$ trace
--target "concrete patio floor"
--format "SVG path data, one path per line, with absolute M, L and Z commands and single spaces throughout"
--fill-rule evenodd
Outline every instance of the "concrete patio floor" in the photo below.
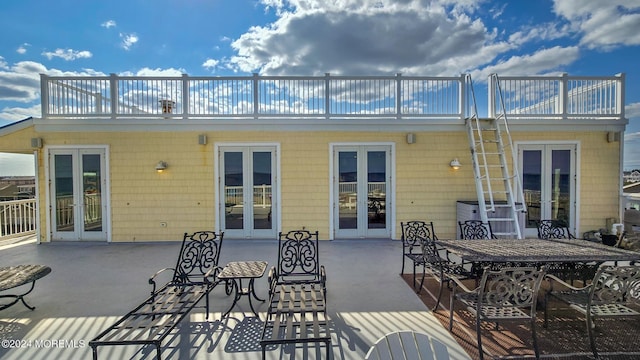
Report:
M 27 301 L 37 308 L 32 312 L 19 303 L 0 312 L 0 359 L 90 359 L 92 355 L 88 342 L 99 333 L 146 298 L 150 289 L 148 278 L 161 268 L 174 266 L 180 242 L 157 243 L 101 244 L 97 243 L 29 244 L 0 247 L 0 266 L 24 264 L 45 264 L 52 268 L 52 273 L 37 282 L 35 290 L 27 296 Z M 328 305 L 332 337 L 333 359 L 363 359 L 370 346 L 380 337 L 392 331 L 409 329 L 428 333 L 449 346 L 451 359 L 471 359 L 400 276 L 401 242 L 389 240 L 337 240 L 320 242 L 320 258 L 327 271 Z M 259 339 L 267 305 L 256 301 L 260 319 L 256 319 L 251 312 L 246 298 L 242 299 L 228 317 L 222 319 L 221 314 L 232 304 L 232 298 L 226 295 L 221 285 L 210 294 L 211 312 L 207 321 L 203 309 L 195 309 L 188 320 L 163 344 L 162 359 L 261 359 Z M 267 260 L 270 266 L 276 262 L 277 244 L 276 240 L 225 240 L 220 260 L 221 264 L 241 260 Z M 133 346 L 98 347 L 99 359 L 155 359 L 154 348 Z M 324 347 L 298 345 L 295 349 L 280 346 L 267 351 L 267 359 L 324 359 Z M 267 297 L 266 276 L 256 281 L 256 291 L 260 297 Z M 22 340 L 19 348 L 8 348 L 16 343 L 3 340 Z

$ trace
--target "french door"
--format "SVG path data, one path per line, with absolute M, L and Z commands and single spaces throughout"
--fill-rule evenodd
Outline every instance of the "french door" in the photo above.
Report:
M 527 209 L 527 218 L 524 235 L 533 237 L 537 235 L 537 221 L 542 219 L 561 220 L 571 229 L 575 228 L 576 159 L 577 145 L 573 144 L 521 144 L 518 148 L 519 160 L 523 183 L 523 187 Z
M 219 148 L 220 196 L 219 209 L 221 230 L 225 232 L 225 238 L 257 238 L 270 239 L 275 238 L 277 226 L 275 207 L 277 201 L 276 184 L 276 148 L 272 146 L 226 146 Z
M 333 150 L 333 226 L 335 238 L 361 238 L 382 237 L 387 238 L 391 236 L 389 211 L 391 207 L 390 189 L 391 177 L 391 147 L 384 145 L 355 145 L 353 146 L 335 146 Z
M 49 154 L 49 180 L 50 208 L 51 240 L 76 241 L 107 241 L 107 206 L 106 191 L 107 187 L 105 148 L 75 148 L 73 149 L 50 149 Z

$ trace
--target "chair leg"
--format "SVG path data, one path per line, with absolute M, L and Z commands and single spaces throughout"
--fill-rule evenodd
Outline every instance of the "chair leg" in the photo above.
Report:
M 432 309 L 433 313 L 437 311 L 442 297 L 442 292 L 443 294 L 445 280 L 442 274 L 440 275 L 439 284 L 439 289 L 435 306 Z
M 476 314 L 476 327 L 477 339 L 479 355 L 479 359 L 482 360 L 484 359 L 484 355 L 482 347 L 481 323 L 480 314 Z
M 453 323 L 454 307 L 455 291 L 456 285 L 455 287 L 455 283 L 452 287 L 450 295 L 450 304 L 449 309 L 450 307 L 449 322 L 449 331 L 452 331 Z
M 424 263 L 423 266 L 422 276 L 419 287 L 416 292 L 418 295 L 422 290 L 426 274 L 426 267 Z
M 534 350 L 535 356 L 537 360 L 539 359 L 539 352 L 537 336 L 535 321 L 535 318 L 532 318 L 531 321 L 531 327 L 533 343 Z
M 591 314 L 587 314 L 586 317 L 586 322 L 587 328 L 590 344 L 591 349 L 595 359 L 599 359 L 599 356 L 596 348 L 594 328 L 595 328 Z

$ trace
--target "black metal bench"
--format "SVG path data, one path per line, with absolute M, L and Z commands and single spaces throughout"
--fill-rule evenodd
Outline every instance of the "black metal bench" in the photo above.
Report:
M 4 291 L 16 288 L 31 283 L 30 287 L 26 292 L 19 294 L 8 294 L 0 295 L 0 298 L 12 298 L 13 301 L 0 305 L 0 310 L 3 310 L 15 304 L 20 300 L 29 310 L 34 310 L 35 307 L 28 305 L 25 300 L 24 297 L 34 289 L 36 280 L 37 280 L 45 276 L 51 272 L 51 268 L 43 265 L 18 265 L 16 266 L 4 267 L 0 268 L 0 291 Z
M 205 296 L 206 302 L 205 311 L 208 319 L 209 307 L 208 293 L 221 282 L 216 277 L 221 269 L 218 264 L 223 237 L 223 233 L 217 234 L 210 231 L 201 231 L 191 234 L 185 233 L 175 268 L 166 268 L 159 271 L 150 278 L 149 282 L 152 286 L 151 295 L 143 302 L 89 342 L 93 352 L 93 360 L 97 359 L 97 347 L 102 346 L 129 345 L 152 345 L 156 347 L 157 359 L 161 359 L 161 343 Z M 166 271 L 173 271 L 173 279 L 157 290 L 156 277 Z
M 262 348 L 262 358 L 265 359 L 267 345 L 309 343 L 324 343 L 326 350 L 326 359 L 330 359 L 330 349 L 331 339 L 328 320 L 326 313 L 326 276 L 325 267 L 319 264 L 318 243 L 318 232 L 311 233 L 305 230 L 298 230 L 279 234 L 279 247 L 277 265 L 271 268 L 268 278 L 269 282 L 269 305 L 260 343 Z

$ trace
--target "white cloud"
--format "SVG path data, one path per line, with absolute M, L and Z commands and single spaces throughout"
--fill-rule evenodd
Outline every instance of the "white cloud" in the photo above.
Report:
M 175 68 L 161 69 L 159 68 L 153 69 L 145 67 L 141 69 L 134 73 L 126 72 L 120 75 L 127 76 L 141 76 L 146 77 L 165 76 L 170 77 L 181 76 L 186 73 L 186 69 L 173 69 Z
M 89 51 L 83 50 L 84 51 L 79 51 L 71 49 L 57 49 L 51 53 L 46 51 L 41 54 L 46 57 L 50 60 L 55 57 L 61 58 L 66 61 L 71 61 L 76 60 L 82 58 L 91 58 L 93 54 Z
M 220 62 L 219 60 L 212 59 L 208 59 L 201 65 L 206 69 L 212 71 L 218 66 Z
M 27 53 L 27 48 L 31 46 L 29 43 L 24 43 L 17 48 L 19 49 L 16 49 L 16 52 L 20 54 L 24 54 Z
M 3 108 L 0 112 L 0 122 L 4 120 L 7 124 L 13 122 L 25 119 L 31 117 L 41 117 L 41 108 L 40 104 L 36 104 L 30 107 L 11 107 Z M 0 123 L 0 127 L 5 124 Z
M 539 50 L 531 55 L 513 56 L 508 59 L 472 72 L 473 78 L 480 79 L 486 79 L 490 74 L 495 73 L 503 75 L 534 75 L 544 73 L 571 63 L 578 59 L 579 55 L 579 48 L 574 46 L 572 47 L 563 47 L 557 46 L 552 48 Z
M 138 36 L 135 34 L 130 34 L 120 33 L 120 37 L 122 41 L 121 46 L 126 50 L 130 50 L 131 47 L 136 44 L 139 40 Z
M 589 48 L 608 50 L 620 46 L 640 45 L 640 2 L 636 0 L 581 0 L 578 5 L 575 0 L 554 0 L 553 11 L 568 20 L 571 24 L 571 28 L 582 36 L 581 44 Z
M 328 1 L 322 0 L 293 0 L 287 1 L 263 0 L 263 5 L 277 9 L 279 18 L 271 24 L 253 27 L 233 42 L 231 47 L 238 53 L 229 59 L 230 65 L 244 72 L 258 71 L 264 74 L 321 74 L 327 72 L 338 74 L 360 74 L 427 73 L 433 75 L 452 75 L 478 65 L 469 61 L 470 56 L 482 63 L 491 61 L 498 53 L 487 53 L 484 48 L 505 51 L 510 45 L 496 41 L 494 30 L 488 30 L 481 21 L 470 16 L 478 5 L 478 1 L 434 1 L 427 3 L 420 0 L 398 0 L 394 2 L 355 0 Z M 475 54 L 484 54 L 483 59 Z
M 101 24 L 101 26 L 106 28 L 108 29 L 112 27 L 116 27 L 117 26 L 116 21 L 112 20 L 108 20 Z

